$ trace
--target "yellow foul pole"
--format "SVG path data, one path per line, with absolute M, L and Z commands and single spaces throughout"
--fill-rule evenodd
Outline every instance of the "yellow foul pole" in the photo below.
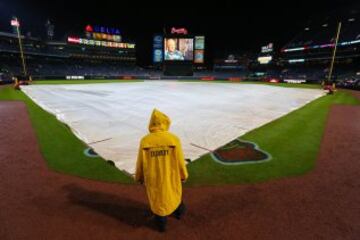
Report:
M 16 26 L 17 33 L 18 37 L 19 47 L 20 53 L 22 64 L 23 72 L 24 76 L 27 76 L 27 72 L 26 67 L 24 55 L 22 44 L 20 30 L 20 26 L 19 22 L 17 18 L 14 19 L 19 23 Z
M 337 32 L 335 44 L 332 56 L 332 59 L 329 72 L 328 77 L 328 85 L 331 81 L 334 65 L 334 63 L 336 55 L 337 47 L 340 34 L 341 28 L 341 22 L 339 22 Z

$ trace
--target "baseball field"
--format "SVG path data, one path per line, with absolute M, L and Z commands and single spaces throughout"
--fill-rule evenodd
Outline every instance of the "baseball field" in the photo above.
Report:
M 217 233 L 220 239 L 233 238 L 240 233 L 247 239 L 302 239 L 313 238 L 320 231 L 327 236 L 337 239 L 350 239 L 360 232 L 360 226 L 351 224 L 358 219 L 358 211 L 349 199 L 357 199 L 354 190 L 360 186 L 358 180 L 353 178 L 360 166 L 354 159 L 358 158 L 360 103 L 359 93 L 341 90 L 332 95 L 324 95 L 319 86 L 303 84 L 289 84 L 202 82 L 187 82 L 186 88 L 172 83 L 156 83 L 161 94 L 157 95 L 148 83 L 141 81 L 116 82 L 112 81 L 38 81 L 23 91 L 16 91 L 10 85 L 0 88 L 0 114 L 3 144 L 1 148 L 2 156 L 2 187 L 15 189 L 2 198 L 1 204 L 14 203 L 12 207 L 1 213 L 0 217 L 9 219 L 0 234 L 10 234 L 10 226 L 21 218 L 21 211 L 30 216 L 19 225 L 23 228 L 14 239 L 20 239 L 24 236 L 45 236 L 49 239 L 65 239 L 67 234 L 77 234 L 88 239 L 97 239 L 101 236 L 107 239 L 118 239 L 122 237 L 153 239 L 165 238 L 150 230 L 146 216 L 146 199 L 142 187 L 135 184 L 130 173 L 133 160 L 130 156 L 138 146 L 123 149 L 121 143 L 133 145 L 146 130 L 148 116 L 156 101 L 173 120 L 174 131 L 180 134 L 188 161 L 189 179 L 185 184 L 184 200 L 189 204 L 189 213 L 182 226 L 174 224 L 167 236 L 174 239 L 210 236 Z M 114 83 L 119 90 L 123 87 L 125 91 L 107 95 L 109 102 L 101 102 L 95 111 L 92 106 L 106 95 L 94 96 L 91 91 L 108 92 L 107 87 L 114 88 Z M 219 89 L 226 96 L 228 91 L 238 91 L 243 94 L 220 103 L 213 89 Z M 129 120 L 109 123 L 114 116 L 120 118 L 124 116 L 134 116 L 132 123 L 141 126 L 128 128 Z M 189 87 L 198 89 L 196 99 L 183 94 L 178 94 L 177 90 L 187 92 Z M 185 103 L 172 106 L 162 103 L 171 97 Z M 84 111 L 77 115 L 69 107 L 73 104 L 82 105 Z M 173 90 L 174 95 L 163 98 L 160 87 Z M 146 86 L 142 96 L 131 96 L 139 86 Z M 92 148 L 100 155 L 90 156 L 84 153 L 88 148 Z M 79 87 L 88 94 L 88 98 L 80 99 Z M 154 102 L 138 100 L 156 94 Z M 111 115 L 106 109 L 118 111 L 118 115 Z M 69 218 L 78 222 L 74 226 L 68 223 Z M 118 101 L 115 96 L 131 95 Z M 57 224 L 64 228 L 61 234 L 56 228 Z M 48 97 L 42 98 L 50 88 L 52 92 Z M 258 115 L 264 116 L 260 121 L 255 121 Z M 120 108 L 128 103 L 132 108 Z M 84 124 L 89 127 L 83 129 L 78 126 Z M 30 229 L 33 221 L 37 222 L 36 226 Z M 106 126 L 115 129 L 107 132 Z M 186 138 L 199 140 L 194 143 Z M 43 229 L 50 222 L 52 227 Z M 94 117 L 86 119 L 86 113 Z M 180 118 L 187 114 L 192 118 Z M 122 162 L 121 155 L 128 159 Z M 314 222 L 319 226 L 313 230 Z M 192 131 L 186 132 L 186 126 Z

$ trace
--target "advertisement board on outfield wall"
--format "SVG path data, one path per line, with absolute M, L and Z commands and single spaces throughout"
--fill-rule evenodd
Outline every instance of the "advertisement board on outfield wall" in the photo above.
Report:
M 304 79 L 284 79 L 283 81 L 287 83 L 291 83 L 298 84 L 304 83 L 308 82 Z

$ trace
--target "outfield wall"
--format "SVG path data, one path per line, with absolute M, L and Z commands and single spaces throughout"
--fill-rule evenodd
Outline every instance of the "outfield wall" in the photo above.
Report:
M 42 76 L 32 76 L 32 80 L 102 80 L 100 79 L 109 80 L 117 80 L 115 79 L 124 80 L 193 80 L 202 81 L 200 80 L 207 81 L 231 81 L 235 82 L 246 81 L 252 81 L 267 82 L 271 81 L 267 78 L 259 77 L 254 77 L 236 76 L 236 75 L 229 77 L 220 77 L 215 75 L 203 76 L 174 76 L 152 75 L 129 75 L 103 76 L 97 75 L 85 76 L 87 75 L 81 76 L 68 76 L 64 75 Z M 309 83 L 318 84 L 318 81 L 311 81 L 303 80 L 297 83 Z M 279 79 L 279 82 L 286 82 L 285 79 Z

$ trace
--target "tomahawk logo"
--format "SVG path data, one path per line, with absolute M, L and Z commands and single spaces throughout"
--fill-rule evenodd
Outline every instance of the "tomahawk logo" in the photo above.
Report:
M 184 35 L 188 34 L 188 32 L 186 28 L 178 28 L 178 29 L 174 27 L 171 29 L 171 33 L 174 34 L 184 34 Z

